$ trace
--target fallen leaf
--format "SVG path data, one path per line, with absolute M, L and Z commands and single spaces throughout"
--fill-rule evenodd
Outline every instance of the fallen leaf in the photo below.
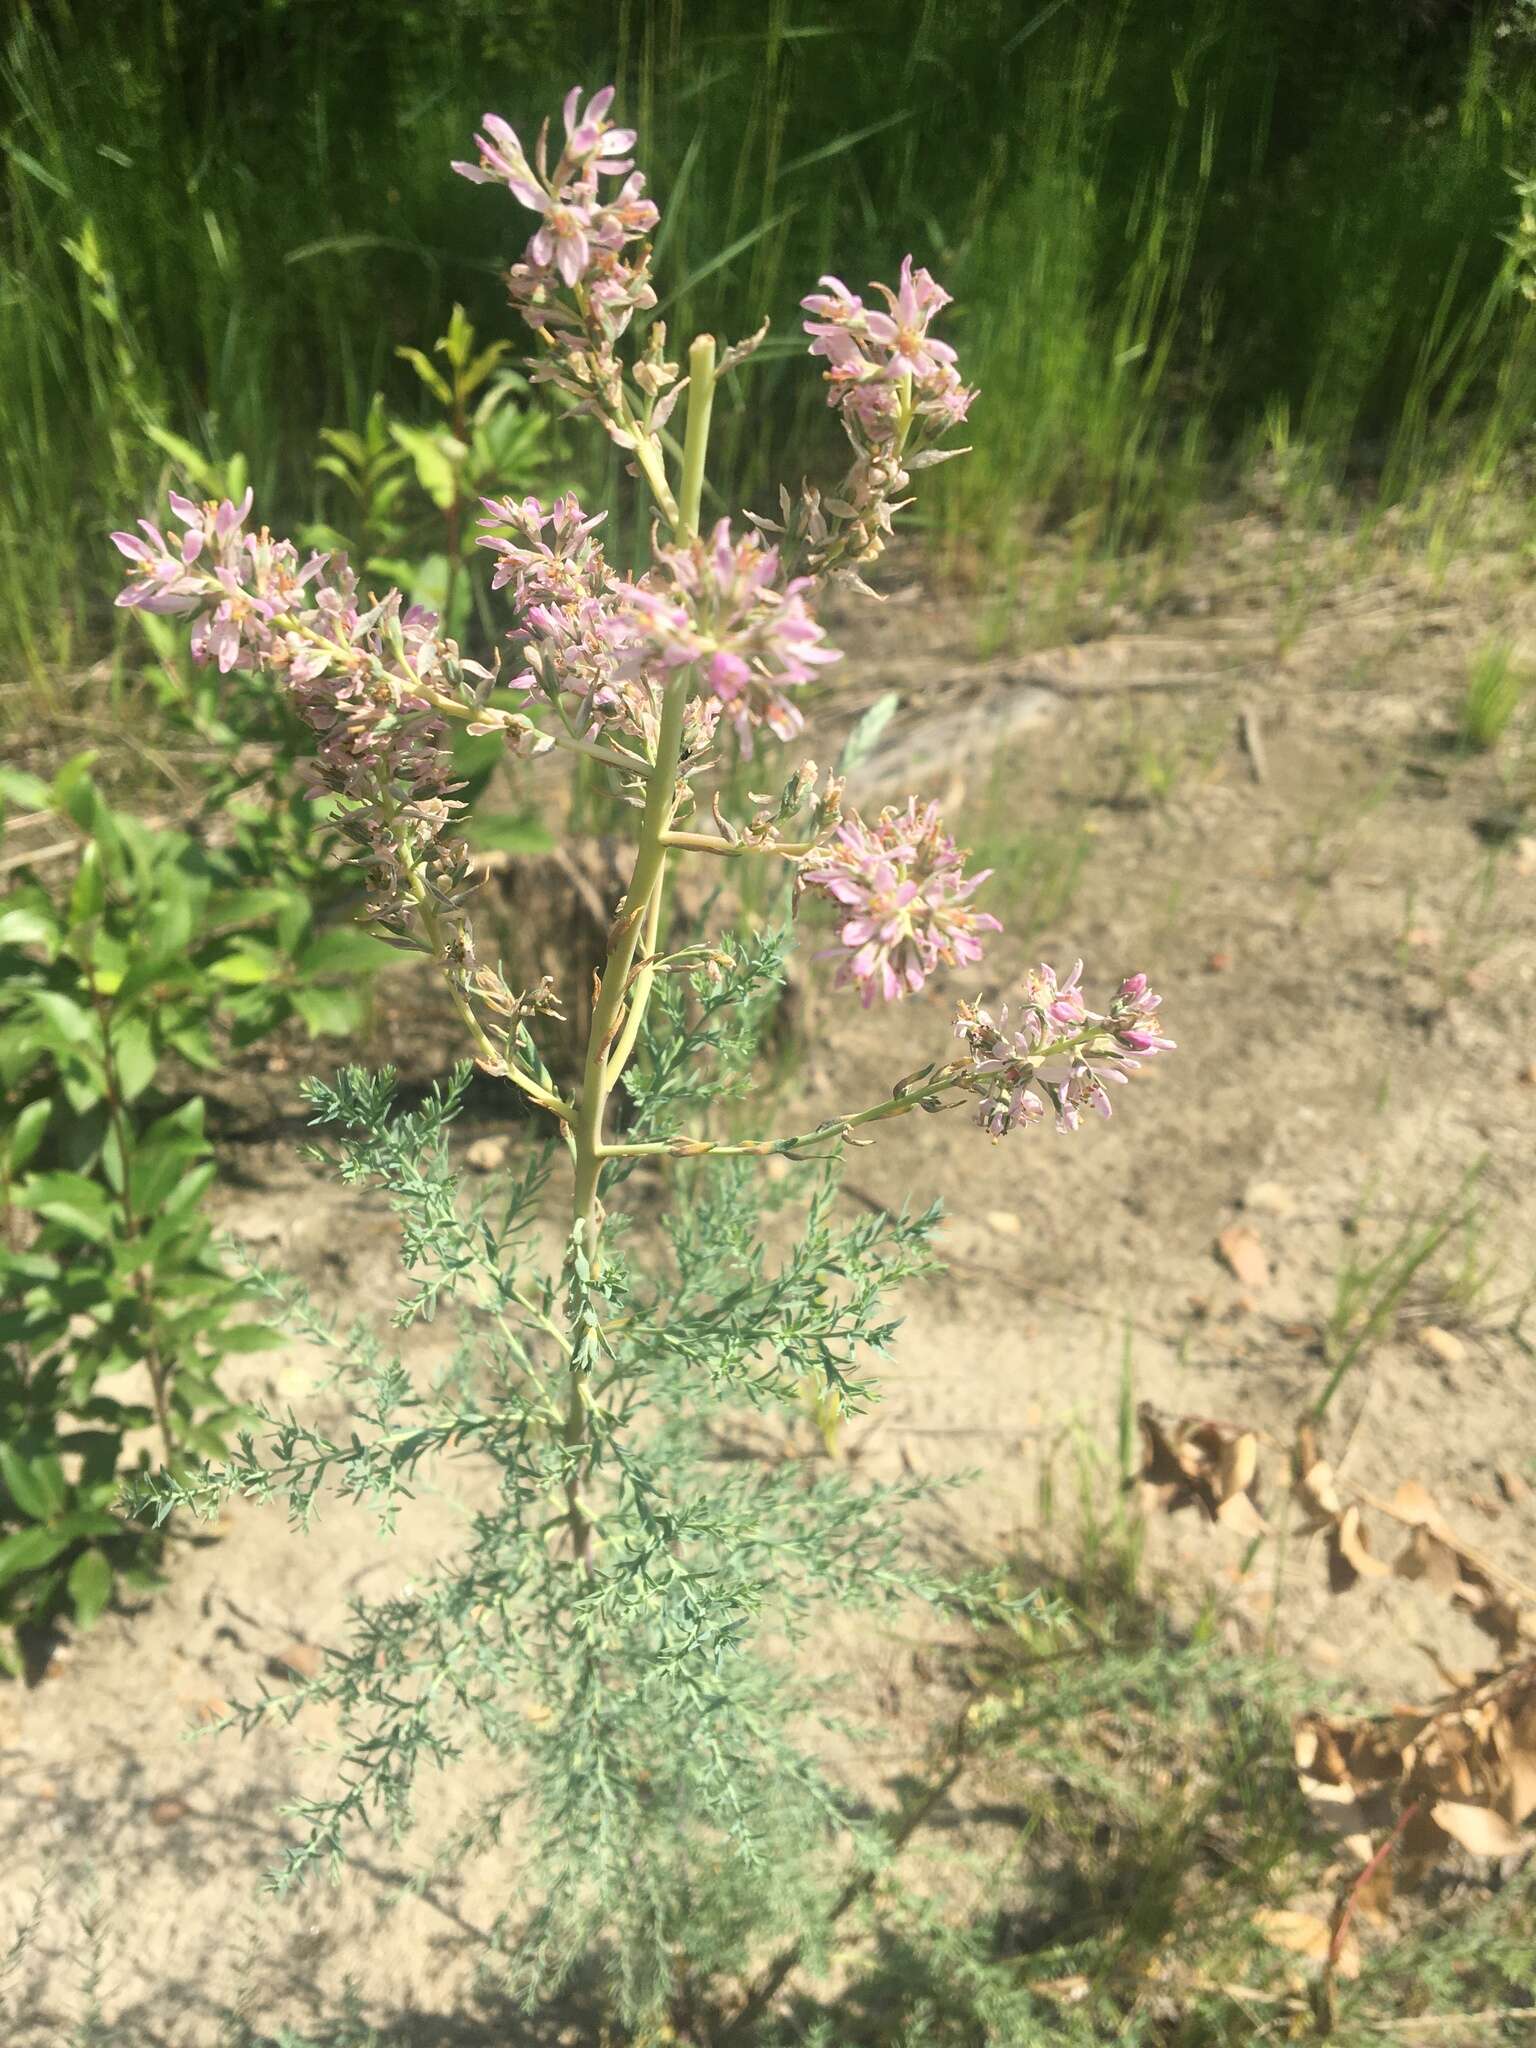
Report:
M 1393 1569 L 1397 1576 L 1407 1579 L 1424 1581 L 1435 1591 L 1448 1594 L 1455 1592 L 1462 1582 L 1461 1561 L 1455 1549 L 1432 1533 L 1427 1526 L 1419 1525 L 1414 1528 L 1407 1544 L 1394 1561 Z
M 293 1642 L 276 1651 L 268 1660 L 268 1671 L 280 1678 L 297 1678 L 301 1680 L 312 1680 L 320 1674 L 324 1663 L 324 1653 L 316 1646 L 301 1642 Z
M 1358 1507 L 1350 1503 L 1330 1528 L 1328 1546 L 1331 1585 L 1336 1592 L 1348 1591 L 1362 1578 L 1379 1578 L 1389 1576 L 1391 1567 L 1370 1552 Z
M 1069 2006 L 1082 2003 L 1090 1994 L 1091 1987 L 1088 1977 L 1081 1975 L 1073 1975 L 1051 1980 L 1028 1980 L 1028 1990 L 1061 2004 Z
M 1500 1492 L 1507 1504 L 1516 1506 L 1527 1496 L 1529 1489 L 1525 1481 L 1509 1467 L 1495 1467 L 1495 1478 Z
M 1265 1288 L 1270 1282 L 1270 1265 L 1263 1246 L 1256 1232 L 1246 1225 L 1234 1224 L 1222 1232 L 1217 1239 L 1216 1249 L 1222 1261 L 1244 1287 L 1256 1291 Z
M 1343 1504 L 1335 1485 L 1331 1467 L 1326 1460 L 1319 1458 L 1304 1470 L 1294 1486 L 1294 1496 L 1308 1517 L 1311 1527 L 1319 1528 L 1335 1521 L 1343 1511 Z
M 1501 1857 L 1518 1853 L 1525 1845 L 1523 1837 L 1509 1822 L 1488 1808 L 1458 1802 L 1438 1801 L 1430 1809 L 1431 1818 L 1448 1835 L 1471 1854 L 1484 1857 Z
M 1418 1338 L 1422 1347 L 1441 1363 L 1448 1365 L 1455 1365 L 1463 1362 L 1466 1356 L 1466 1347 L 1463 1341 L 1453 1333 L 1435 1325 L 1425 1325 L 1419 1331 Z
M 1328 1963 L 1333 1942 L 1333 1932 L 1328 1921 L 1316 1913 L 1285 1908 L 1281 1909 L 1261 1909 L 1252 1916 L 1252 1923 L 1262 1936 L 1276 1946 L 1321 1964 Z M 1359 1949 L 1352 1932 L 1346 1930 L 1333 1964 L 1335 1975 L 1351 1979 L 1358 1975 L 1360 1967 Z

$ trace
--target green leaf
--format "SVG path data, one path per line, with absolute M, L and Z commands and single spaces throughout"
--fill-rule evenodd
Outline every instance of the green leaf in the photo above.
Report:
M 215 1340 L 220 1350 L 226 1353 L 258 1352 L 279 1348 L 290 1340 L 283 1331 L 258 1323 L 228 1326 L 219 1331 Z
M 375 970 L 389 964 L 393 957 L 393 950 L 368 933 L 351 926 L 343 926 L 326 930 L 310 940 L 299 953 L 295 963 L 298 971 L 305 976 Z
M 70 894 L 69 917 L 71 925 L 78 927 L 94 920 L 100 916 L 106 904 L 106 883 L 102 868 L 99 849 L 93 844 L 86 847 Z
M 18 906 L 0 913 L 0 945 L 35 946 L 41 949 L 50 961 L 56 954 L 59 934 L 57 921 L 37 910 Z
M 110 1600 L 113 1584 L 113 1573 L 110 1563 L 100 1550 L 93 1547 L 82 1552 L 74 1561 L 68 1574 L 67 1588 L 73 1607 L 75 1621 L 81 1629 L 89 1628 L 98 1618 Z
M 29 991 L 33 1005 L 48 1019 L 58 1037 L 69 1045 L 82 1045 L 93 1041 L 96 1036 L 96 1023 L 90 1011 L 58 990 L 38 990 Z
M 102 802 L 88 771 L 96 757 L 96 750 L 86 750 L 72 757 L 56 774 L 51 787 L 51 800 L 55 808 L 63 812 L 85 831 L 93 830 Z
M 293 1005 L 312 1036 L 345 1037 L 356 1031 L 363 1021 L 365 1006 L 362 996 L 351 988 L 319 986 L 300 989 L 293 994 Z
M 392 422 L 390 432 L 412 461 L 420 486 L 441 510 L 453 504 L 457 491 L 457 465 L 461 464 L 468 452 L 465 444 L 452 435 L 443 431 L 408 427 Z
M 128 1102 L 134 1101 L 153 1080 L 158 1063 L 151 1026 L 147 1018 L 132 1015 L 113 1027 L 112 1044 L 121 1091 Z
M 38 777 L 23 770 L 0 766 L 0 800 L 26 811 L 47 810 L 52 806 L 48 785 Z
M 40 1569 L 48 1564 L 75 1539 L 63 1530 L 62 1525 L 48 1527 L 37 1525 L 0 1540 L 0 1586 L 24 1573 Z
M 45 1097 L 26 1104 L 17 1115 L 4 1145 L 8 1174 L 15 1175 L 25 1167 L 36 1151 L 51 1115 L 52 1103 Z
M 0 1445 L 0 1475 L 13 1499 L 25 1514 L 40 1522 L 46 1522 L 61 1511 L 68 1497 L 68 1488 L 58 1458 L 48 1455 L 26 1458 L 11 1444 Z
M 466 838 L 475 850 L 495 850 L 519 853 L 539 853 L 549 851 L 555 843 L 553 834 L 543 820 L 531 813 L 501 812 L 475 812 L 466 822 Z
M 849 734 L 838 760 L 837 773 L 844 777 L 870 756 L 899 705 L 899 693 L 893 690 L 885 692 L 873 702 Z
M 424 385 L 445 405 L 450 403 L 452 394 L 448 384 L 422 351 L 412 347 L 396 347 L 396 356 L 410 364 Z M 357 460 L 362 460 L 361 449 Z
M 283 971 L 284 963 L 275 947 L 246 944 L 210 965 L 208 972 L 212 978 L 230 986 L 255 986 L 276 978 Z
M 113 1207 L 107 1194 L 99 1184 L 77 1174 L 58 1172 L 29 1176 L 13 1197 L 18 1206 L 32 1210 L 49 1221 L 62 1224 L 94 1242 L 105 1245 L 113 1234 Z
M 191 443 L 151 420 L 144 420 L 143 430 L 151 441 L 169 456 L 184 480 L 200 493 L 217 491 L 219 487 L 217 467 Z

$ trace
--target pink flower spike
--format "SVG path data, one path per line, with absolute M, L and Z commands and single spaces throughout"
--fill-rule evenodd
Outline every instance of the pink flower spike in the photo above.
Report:
M 964 876 L 960 852 L 941 826 L 936 806 L 910 799 L 904 813 L 887 808 L 872 826 L 854 814 L 845 819 L 828 844 L 801 863 L 800 883 L 854 914 L 841 919 L 837 936 L 846 953 L 836 981 L 857 984 L 866 1008 L 878 995 L 889 1002 L 919 990 L 938 967 L 971 964 L 981 957 L 980 934 L 1002 928 L 992 915 L 970 909 L 967 901 L 986 875 Z

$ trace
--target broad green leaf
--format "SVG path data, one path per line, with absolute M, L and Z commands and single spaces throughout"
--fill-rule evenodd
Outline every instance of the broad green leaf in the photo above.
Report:
M 299 953 L 295 964 L 299 972 L 306 976 L 343 973 L 380 968 L 390 963 L 393 951 L 368 933 L 351 926 L 340 926 L 323 931 L 307 943 Z
M 216 1342 L 222 1351 L 228 1353 L 258 1352 L 279 1348 L 291 1340 L 283 1331 L 258 1323 L 226 1326 L 218 1332 Z
M 112 1045 L 122 1093 L 127 1101 L 133 1102 L 153 1080 L 158 1063 L 151 1026 L 146 1017 L 131 1016 L 115 1024 L 112 1031 Z
M 299 989 L 292 996 L 293 1005 L 312 1036 L 344 1037 L 356 1031 L 362 1023 L 365 1012 L 364 1000 L 358 992 L 350 988 L 320 986 Z
M 48 784 L 35 775 L 18 769 L 0 766 L 0 801 L 26 811 L 37 811 L 51 809 L 51 798 Z
M 83 1629 L 89 1628 L 101 1614 L 111 1597 L 113 1582 L 112 1566 L 102 1552 L 93 1547 L 84 1551 L 74 1561 L 67 1577 L 67 1589 L 73 1605 L 75 1622 Z
M 113 1233 L 113 1207 L 105 1190 L 97 1183 L 76 1174 L 59 1172 L 41 1175 L 30 1175 L 13 1197 L 17 1205 L 31 1210 L 48 1220 L 69 1227 L 94 1242 L 103 1244 L 109 1241 Z
M 73 1535 L 63 1532 L 60 1526 L 48 1527 L 38 1525 L 0 1539 L 0 1585 L 31 1571 L 37 1570 L 48 1564 L 74 1541 Z
M 391 433 L 410 458 L 421 487 L 440 509 L 445 509 L 453 503 L 457 490 L 456 470 L 468 453 L 465 444 L 444 431 L 410 427 L 393 422 Z
M 71 925 L 79 926 L 98 918 L 106 905 L 106 884 L 98 848 L 93 844 L 86 847 L 70 894 L 69 913 Z
M 13 1176 L 21 1171 L 35 1154 L 51 1115 L 52 1103 L 46 1096 L 27 1104 L 17 1115 L 8 1134 L 0 1140 L 0 1151 L 6 1159 L 8 1174 Z
M 18 906 L 0 913 L 0 945 L 33 946 L 43 951 L 45 958 L 52 960 L 57 950 L 59 931 L 57 922 L 39 910 Z
M 211 977 L 220 982 L 235 987 L 256 986 L 274 979 L 283 971 L 284 963 L 275 948 L 268 946 L 257 947 L 248 943 L 210 965 L 208 971 Z
M 96 750 L 86 750 L 72 757 L 55 775 L 51 788 L 51 799 L 54 806 L 73 820 L 82 830 L 91 831 L 101 808 L 100 798 L 89 772 L 96 757 Z
M 466 822 L 466 836 L 471 846 L 478 850 L 495 850 L 519 853 L 539 853 L 549 851 L 554 845 L 554 836 L 545 822 L 532 813 L 500 812 L 474 812 Z
M 61 1511 L 68 1497 L 68 1490 L 58 1458 L 49 1455 L 25 1457 L 12 1444 L 0 1445 L 0 1475 L 13 1499 L 25 1514 L 40 1522 L 46 1522 Z
M 83 1045 L 97 1040 L 97 1023 L 91 1012 L 82 1005 L 60 991 L 36 989 L 29 992 L 32 1003 L 48 1021 L 59 1038 L 69 1045 Z

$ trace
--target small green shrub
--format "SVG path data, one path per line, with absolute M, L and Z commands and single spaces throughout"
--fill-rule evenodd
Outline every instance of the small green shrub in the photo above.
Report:
M 287 867 L 268 858 L 278 845 L 316 838 L 311 803 L 228 809 L 232 843 L 213 851 L 179 829 L 156 828 L 109 806 L 82 754 L 48 783 L 14 770 L 0 771 L 0 799 L 50 832 L 42 853 L 74 852 L 73 864 L 22 858 L 0 919 L 0 1666 L 21 1668 L 24 1637 L 63 1616 L 89 1626 L 121 1583 L 140 1587 L 151 1579 L 158 1543 L 112 1511 L 125 1459 L 140 1468 L 218 1454 L 236 1411 L 216 1381 L 223 1356 L 266 1343 L 267 1332 L 240 1319 L 246 1297 L 216 1257 L 201 1200 L 214 1175 L 202 1100 L 177 1088 L 173 1068 L 215 1070 L 228 1046 L 248 1045 L 296 1016 L 314 1034 L 352 1032 L 364 1018 L 363 975 L 388 952 L 356 929 L 317 930 L 306 864 L 293 849 Z

